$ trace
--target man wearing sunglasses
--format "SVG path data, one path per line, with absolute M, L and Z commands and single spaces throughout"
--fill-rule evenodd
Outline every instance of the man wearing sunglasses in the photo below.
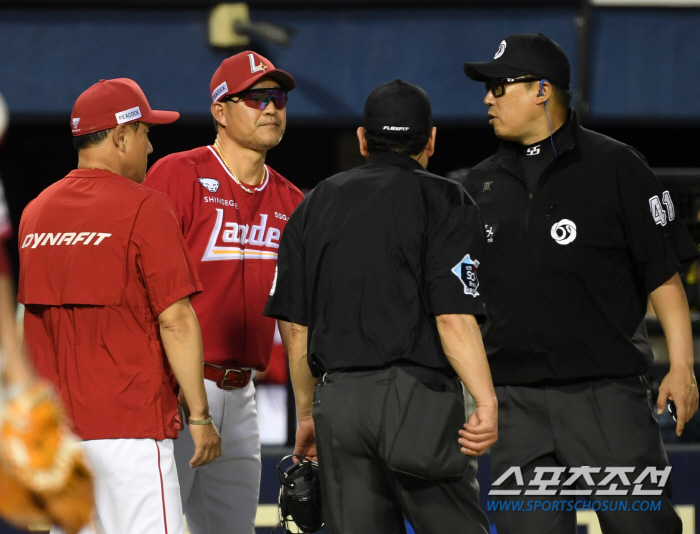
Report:
M 245 51 L 224 60 L 213 76 L 210 87 L 213 102 L 211 108 L 217 134 L 213 144 L 162 158 L 149 171 L 145 184 L 168 194 L 177 207 L 182 230 L 205 289 L 191 301 L 201 325 L 204 350 L 204 375 L 211 413 L 222 436 L 222 456 L 211 469 L 190 469 L 185 460 L 193 445 L 187 428 L 175 444 L 183 507 L 192 534 L 252 534 L 257 510 L 261 467 L 259 434 L 252 376 L 268 366 L 275 331 L 275 321 L 261 315 L 275 277 L 277 253 L 282 232 L 288 218 L 303 196 L 299 190 L 265 163 L 266 152 L 280 142 L 285 130 L 287 95 L 296 85 L 293 77 L 256 52 Z M 289 325 L 281 323 L 280 329 L 284 335 Z
M 669 194 L 655 177 L 642 156 L 631 147 L 581 127 L 571 106 L 569 59 L 559 45 L 542 34 L 520 34 L 503 39 L 492 62 L 464 64 L 467 77 L 485 83 L 489 122 L 502 143 L 495 154 L 472 169 L 464 184 L 481 209 L 487 237 L 482 283 L 487 315 L 483 333 L 499 404 L 499 440 L 492 449 L 492 477 L 494 489 L 511 491 L 514 499 L 539 499 L 540 508 L 551 511 L 495 512 L 498 534 L 575 534 L 577 509 L 554 501 L 576 499 L 576 490 L 592 500 L 604 533 L 681 533 L 681 522 L 670 503 L 671 479 L 645 480 L 639 489 L 658 491 L 652 498 L 662 504 L 655 512 L 618 511 L 642 496 L 632 494 L 633 484 L 647 467 L 663 473 L 668 463 L 650 401 L 650 388 L 644 376 L 653 360 L 644 321 L 649 296 L 667 337 L 671 367 L 660 387 L 657 409 L 663 411 L 668 398 L 679 407 L 677 434 L 698 408 L 688 305 L 678 272 L 682 264 L 697 257 L 697 249 L 676 214 Z M 609 478 L 609 467 L 630 467 L 629 484 Z M 523 477 L 503 476 L 514 467 Z M 532 480 L 540 491 L 532 495 Z

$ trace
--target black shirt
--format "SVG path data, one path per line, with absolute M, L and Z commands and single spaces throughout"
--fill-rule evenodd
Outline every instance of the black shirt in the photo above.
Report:
M 370 154 L 367 164 L 323 180 L 295 210 L 285 228 L 280 245 L 276 282 L 265 310 L 265 315 L 309 326 L 309 361 L 312 371 L 360 368 L 376 368 L 403 361 L 433 368 L 448 368 L 449 364 L 442 349 L 434 316 L 442 314 L 472 314 L 482 321 L 484 312 L 477 273 L 485 245 L 479 211 L 460 184 L 428 173 L 414 159 L 395 153 Z
M 465 186 L 479 206 L 489 238 L 481 280 L 488 318 L 482 332 L 495 384 L 557 383 L 588 378 L 639 375 L 647 371 L 652 359 L 644 325 L 648 294 L 672 277 L 684 263 L 698 257 L 697 248 L 676 215 L 671 198 L 638 152 L 622 143 L 579 126 L 573 111 L 569 122 L 554 137 L 558 158 L 545 169 L 534 190 L 528 188 L 518 160 L 522 146 L 504 141 L 496 154 L 470 170 Z

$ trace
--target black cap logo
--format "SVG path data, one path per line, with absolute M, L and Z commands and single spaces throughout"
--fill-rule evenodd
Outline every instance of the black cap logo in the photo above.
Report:
M 503 40 L 500 44 L 498 49 L 495 55 L 494 54 L 494 59 L 497 59 L 503 55 L 505 51 L 507 45 L 505 40 Z
M 432 115 L 430 101 L 425 91 L 416 85 L 398 79 L 382 84 L 373 90 L 366 101 L 364 111 L 364 126 L 367 131 L 374 133 L 392 134 L 423 133 L 429 134 L 432 128 Z

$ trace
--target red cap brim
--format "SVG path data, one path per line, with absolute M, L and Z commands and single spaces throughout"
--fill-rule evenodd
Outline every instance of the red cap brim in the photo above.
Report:
M 174 111 L 152 110 L 151 109 L 151 113 L 146 116 L 140 118 L 138 121 L 151 124 L 166 124 L 174 122 L 180 117 L 180 113 Z
M 268 72 L 261 72 L 244 80 L 236 86 L 231 88 L 227 93 L 221 95 L 222 97 L 226 95 L 239 93 L 251 87 L 255 84 L 262 78 L 266 77 L 275 80 L 283 90 L 290 91 L 294 89 L 296 84 L 294 78 L 287 72 L 279 69 L 275 69 Z

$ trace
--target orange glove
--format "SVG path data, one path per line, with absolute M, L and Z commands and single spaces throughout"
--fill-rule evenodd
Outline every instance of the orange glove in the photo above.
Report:
M 94 504 L 92 476 L 86 464 L 76 436 L 72 434 L 68 427 L 65 414 L 51 386 L 45 383 L 38 383 L 25 391 L 6 405 L 4 412 L 0 417 L 0 514 L 9 522 L 21 527 L 39 523 L 59 525 L 68 534 L 75 534 L 90 521 Z

